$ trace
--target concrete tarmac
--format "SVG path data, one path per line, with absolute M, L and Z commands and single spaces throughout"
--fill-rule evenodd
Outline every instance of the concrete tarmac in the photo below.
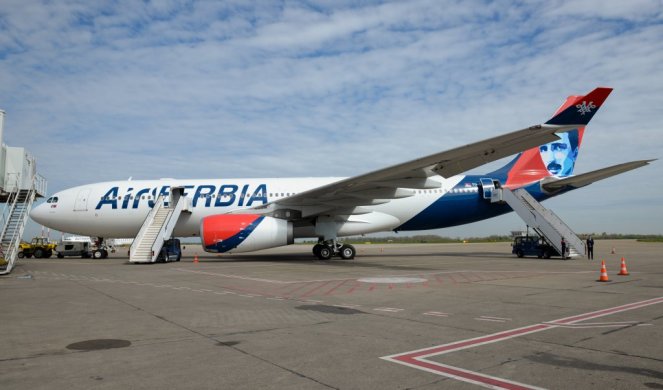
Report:
M 359 245 L 356 260 L 314 261 L 310 246 L 297 245 L 249 254 L 216 256 L 202 252 L 199 245 L 188 245 L 181 263 L 129 265 L 125 249 L 105 260 L 79 259 L 21 259 L 11 276 L 0 278 L 0 389 L 148 389 L 181 388 L 204 389 L 468 389 L 491 385 L 504 388 L 663 389 L 663 244 L 597 240 L 595 261 L 521 258 L 511 255 L 509 243 L 477 244 Z M 610 282 L 598 282 L 601 258 L 606 260 Z M 630 276 L 619 276 L 621 256 L 625 257 Z

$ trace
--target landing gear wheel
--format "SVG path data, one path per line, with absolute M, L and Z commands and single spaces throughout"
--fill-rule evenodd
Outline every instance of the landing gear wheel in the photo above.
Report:
M 354 258 L 356 254 L 356 250 L 352 245 L 346 244 L 347 245 L 342 245 L 339 252 L 339 256 L 343 259 L 346 260 L 350 260 Z
M 327 260 L 331 259 L 334 253 L 333 252 L 332 248 L 327 246 L 321 245 L 321 247 L 318 252 L 318 258 L 321 260 Z
M 103 254 L 102 250 L 95 250 L 93 253 L 93 258 L 96 259 L 101 259 L 103 258 Z
M 321 244 L 315 244 L 312 249 L 313 255 L 319 258 L 320 258 L 320 249 L 324 246 Z

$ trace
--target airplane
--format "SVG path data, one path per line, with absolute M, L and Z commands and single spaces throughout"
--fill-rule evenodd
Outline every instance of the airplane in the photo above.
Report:
M 354 259 L 357 249 L 338 240 L 342 237 L 386 231 L 407 231 L 445 228 L 487 219 L 513 211 L 508 205 L 486 201 L 485 195 L 496 188 L 525 189 L 537 200 L 541 201 L 587 185 L 593 182 L 644 166 L 654 160 L 641 160 L 621 164 L 574 176 L 573 170 L 586 126 L 611 92 L 612 88 L 599 87 L 584 96 L 570 96 L 547 122 L 349 178 L 274 178 L 181 180 L 171 179 L 114 181 L 83 185 L 57 192 L 30 212 L 30 216 L 36 222 L 56 230 L 104 239 L 135 237 L 150 210 L 161 197 L 167 198 L 176 191 L 189 200 L 188 212 L 181 214 L 172 233 L 173 238 L 199 236 L 205 251 L 216 253 L 236 253 L 253 251 L 292 244 L 295 238 L 318 238 L 312 253 L 319 259 L 328 260 L 335 256 L 345 259 Z M 463 175 L 466 171 L 515 154 L 515 158 L 500 169 L 482 175 Z M 108 256 L 102 251 L 94 257 Z

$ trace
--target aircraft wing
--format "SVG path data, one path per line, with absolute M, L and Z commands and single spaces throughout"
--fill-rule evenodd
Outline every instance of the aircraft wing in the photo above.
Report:
M 541 185 L 544 190 L 552 192 L 567 188 L 579 188 L 600 180 L 620 174 L 649 164 L 651 162 L 656 160 L 652 159 L 650 160 L 641 160 L 624 163 L 601 169 L 555 181 L 544 183 Z
M 364 211 L 360 207 L 386 203 L 393 199 L 414 196 L 414 189 L 428 189 L 439 188 L 441 183 L 431 178 L 437 175 L 447 178 L 491 162 L 558 139 L 555 134 L 565 132 L 586 125 L 600 107 L 613 89 L 598 87 L 585 96 L 580 96 L 571 106 L 553 117 L 544 124 L 532 126 L 523 129 L 455 148 L 339 181 L 253 208 L 238 210 L 233 213 L 258 213 L 279 216 L 278 210 L 299 210 L 302 219 L 324 213 L 337 214 L 360 214 Z

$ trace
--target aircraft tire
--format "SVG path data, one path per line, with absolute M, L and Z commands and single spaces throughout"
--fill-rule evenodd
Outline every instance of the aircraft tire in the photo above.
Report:
M 356 250 L 352 245 L 346 244 L 348 245 L 344 245 L 340 248 L 339 255 L 340 257 L 345 260 L 349 260 L 354 259 L 354 258 L 356 254 Z
M 320 258 L 320 248 L 321 248 L 324 246 L 320 244 L 315 244 L 312 249 L 313 255 L 319 258 Z
M 333 257 L 333 252 L 332 248 L 327 246 L 321 245 L 321 247 L 319 250 L 318 258 L 321 260 L 329 260 Z

